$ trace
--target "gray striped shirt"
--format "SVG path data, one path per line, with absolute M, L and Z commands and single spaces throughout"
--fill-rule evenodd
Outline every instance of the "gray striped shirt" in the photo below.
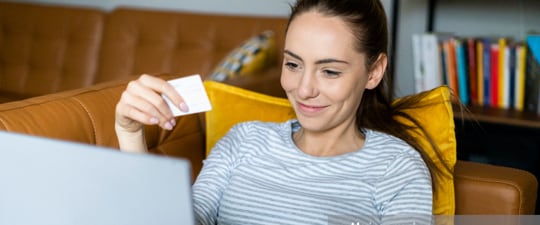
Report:
M 193 187 L 194 208 L 198 224 L 318 224 L 381 224 L 385 219 L 392 220 L 391 216 L 410 217 L 414 215 L 432 215 L 432 191 L 429 171 L 417 151 L 403 141 L 387 134 L 370 130 L 364 130 L 366 137 L 364 146 L 358 151 L 332 157 L 317 157 L 306 154 L 296 147 L 291 136 L 300 126 L 295 119 L 283 123 L 247 122 L 236 125 L 218 142 L 207 159 Z

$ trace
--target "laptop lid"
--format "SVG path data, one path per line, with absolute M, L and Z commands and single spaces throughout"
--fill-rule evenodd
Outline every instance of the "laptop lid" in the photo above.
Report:
M 103 225 L 194 224 L 191 195 L 191 173 L 189 161 L 186 160 L 146 154 L 126 153 L 101 147 L 0 131 L 0 225 L 86 225 Z

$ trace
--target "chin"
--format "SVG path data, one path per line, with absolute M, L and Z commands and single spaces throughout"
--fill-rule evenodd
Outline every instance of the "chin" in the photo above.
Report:
M 323 130 L 325 125 L 328 123 L 322 120 L 318 117 L 310 117 L 298 116 L 297 119 L 304 130 L 316 131 Z

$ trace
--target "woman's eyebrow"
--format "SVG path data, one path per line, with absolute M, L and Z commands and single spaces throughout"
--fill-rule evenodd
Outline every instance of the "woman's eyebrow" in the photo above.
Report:
M 326 58 L 328 59 L 324 59 L 318 60 L 314 63 L 317 64 L 335 63 L 339 63 L 350 64 L 346 61 L 337 59 L 330 58 Z M 284 50 L 284 54 L 286 54 L 298 60 L 303 61 L 301 57 L 294 53 L 288 50 Z
M 341 60 L 330 58 L 326 59 L 322 59 L 315 62 L 315 64 L 320 64 L 333 63 L 337 63 L 350 64 L 347 61 Z
M 301 57 L 296 54 L 294 54 L 294 53 L 290 51 L 285 49 L 284 52 L 284 54 L 286 54 L 298 60 L 303 61 Z

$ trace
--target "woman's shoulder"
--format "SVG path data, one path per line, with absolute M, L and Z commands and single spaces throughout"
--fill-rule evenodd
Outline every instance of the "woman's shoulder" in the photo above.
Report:
M 429 171 L 420 153 L 413 147 L 401 139 L 392 135 L 386 133 L 375 131 L 370 131 L 367 134 L 370 151 L 375 153 L 377 157 L 376 163 L 380 163 L 384 168 L 384 176 L 401 176 L 404 174 L 410 174 L 406 176 L 429 178 Z
M 397 148 L 389 148 L 392 149 L 396 149 L 403 150 L 401 149 L 413 148 L 403 140 L 397 137 L 390 134 L 379 131 L 367 129 L 363 131 L 366 133 L 366 138 L 368 142 L 368 144 L 374 147 L 378 146 L 383 147 L 386 149 L 390 149 L 386 147 L 389 146 L 394 146 Z
M 366 130 L 366 144 L 370 150 L 377 153 L 381 157 L 385 156 L 394 159 L 398 157 L 404 157 L 421 160 L 421 156 L 419 152 L 413 147 L 403 140 L 393 135 L 378 131 L 372 130 Z

